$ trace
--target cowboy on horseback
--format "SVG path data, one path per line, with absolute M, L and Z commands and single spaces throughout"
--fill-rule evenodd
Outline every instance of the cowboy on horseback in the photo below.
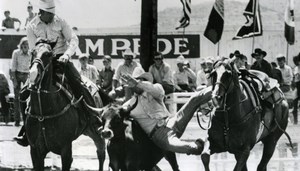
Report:
M 87 104 L 95 107 L 95 103 L 87 88 L 82 85 L 81 77 L 79 73 L 74 66 L 69 60 L 73 54 L 74 54 L 79 42 L 78 38 L 73 31 L 66 21 L 62 19 L 55 15 L 55 4 L 53 0 L 40 0 L 39 5 L 39 15 L 34 18 L 27 27 L 27 36 L 29 44 L 29 48 L 32 50 L 39 41 L 44 40 L 56 43 L 53 49 L 53 55 L 54 53 L 53 62 L 55 71 L 60 70 L 65 71 L 65 75 L 68 80 L 73 93 L 78 100 L 82 95 Z M 17 143 L 23 146 L 28 146 L 28 141 L 25 133 L 20 137 L 16 137 L 15 139 Z M 31 71 L 30 75 L 34 77 L 38 74 L 37 71 Z M 25 130 L 23 127 L 21 130 Z

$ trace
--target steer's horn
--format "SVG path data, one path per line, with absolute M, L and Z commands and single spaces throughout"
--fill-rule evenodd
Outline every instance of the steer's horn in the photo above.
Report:
M 98 116 L 102 114 L 103 110 L 103 108 L 96 108 L 91 106 L 87 104 L 85 100 L 83 100 L 85 104 L 90 111 L 94 113 L 97 113 L 98 115 Z

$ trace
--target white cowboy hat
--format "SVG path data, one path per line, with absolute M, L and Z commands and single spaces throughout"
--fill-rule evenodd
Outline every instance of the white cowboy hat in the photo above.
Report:
M 122 53 L 122 56 L 125 57 L 126 55 L 133 56 L 134 59 L 136 56 L 136 54 L 132 52 L 133 51 L 129 48 L 125 49 Z
M 49 12 L 55 14 L 55 5 L 54 0 L 40 0 L 39 3 L 39 9 L 41 9 L 41 10 Z
M 177 64 L 180 63 L 184 64 L 185 60 L 184 56 L 182 55 L 179 56 L 179 58 L 178 56 L 176 60 Z
M 78 59 L 87 58 L 88 59 L 89 58 L 89 54 L 85 53 L 81 53 L 83 54 L 79 55 Z
M 140 78 L 145 79 L 150 82 L 153 83 L 153 78 L 152 74 L 148 73 L 150 72 L 145 72 L 143 68 L 139 67 L 136 67 L 133 72 L 132 75 L 132 77 L 137 79 Z

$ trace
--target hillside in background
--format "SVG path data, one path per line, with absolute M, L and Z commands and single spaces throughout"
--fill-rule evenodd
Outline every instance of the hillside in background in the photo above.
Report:
M 286 6 L 286 0 L 260 0 L 260 7 L 262 19 L 263 29 L 266 30 L 283 30 L 284 18 L 284 13 Z M 242 15 L 247 3 L 244 3 L 236 1 L 225 1 L 225 30 L 237 30 L 240 26 L 244 24 L 246 20 L 244 16 Z M 214 1 L 210 2 L 206 2 L 192 6 L 192 11 L 191 22 L 190 26 L 186 28 L 187 32 L 192 31 L 190 32 L 199 31 L 204 31 L 205 28 L 208 21 L 208 17 L 212 8 Z M 158 28 L 160 32 L 165 32 L 174 31 L 182 14 L 182 8 L 168 8 L 158 13 Z M 300 17 L 297 9 L 300 9 L 300 3 L 297 4 L 297 1 L 295 1 L 295 13 L 296 29 L 297 27 L 297 20 L 299 24 Z

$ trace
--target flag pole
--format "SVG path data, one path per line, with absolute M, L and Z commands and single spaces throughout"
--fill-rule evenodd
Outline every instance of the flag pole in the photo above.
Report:
M 255 39 L 255 35 L 256 21 L 256 10 L 258 10 L 258 4 L 259 0 L 255 1 L 257 0 L 255 0 L 253 1 L 254 5 L 253 4 L 254 8 L 253 15 L 254 15 L 253 20 L 254 24 L 253 22 L 254 26 L 253 24 L 254 28 L 253 26 L 253 35 L 252 38 L 253 36 L 252 43 L 252 54 L 254 51 Z M 253 62 L 253 58 L 251 58 L 251 65 Z

